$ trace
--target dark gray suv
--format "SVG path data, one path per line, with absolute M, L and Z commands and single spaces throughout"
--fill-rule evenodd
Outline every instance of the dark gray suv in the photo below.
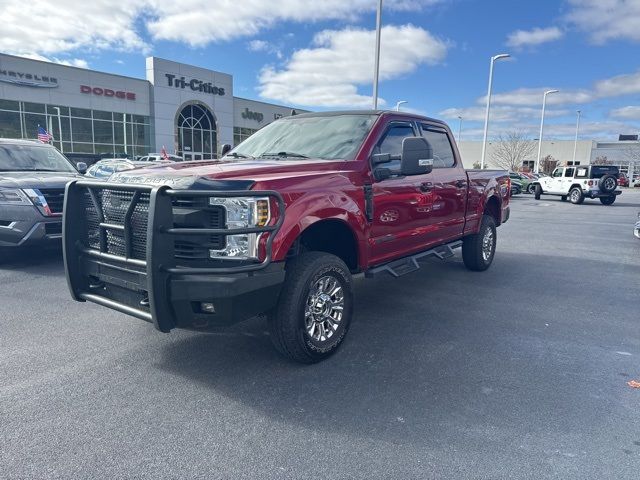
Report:
M 53 146 L 34 141 L 24 140 L 0 139 L 0 253 L 5 253 L 8 248 L 38 243 L 42 244 L 59 242 L 62 235 L 62 218 L 65 184 L 71 180 L 80 177 L 79 172 L 68 159 L 58 152 Z M 80 171 L 87 168 L 85 164 L 77 164 Z

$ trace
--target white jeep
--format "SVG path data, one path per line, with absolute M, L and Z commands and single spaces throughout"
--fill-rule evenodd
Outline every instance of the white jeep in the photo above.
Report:
M 569 200 L 574 204 L 582 204 L 585 198 L 598 198 L 603 205 L 611 205 L 615 202 L 616 196 L 623 192 L 617 190 L 619 170 L 616 166 L 608 166 L 590 165 L 588 166 L 573 166 L 556 168 L 550 177 L 541 177 L 533 183 L 535 198 L 539 199 L 542 194 L 560 196 L 563 201 Z

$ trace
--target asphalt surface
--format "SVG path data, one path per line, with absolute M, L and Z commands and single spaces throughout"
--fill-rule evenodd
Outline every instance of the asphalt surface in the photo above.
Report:
M 221 334 L 159 333 L 146 323 L 94 305 L 73 302 L 68 295 L 60 253 L 22 253 L 0 265 L 0 477 L 4 479 L 67 478 L 296 478 L 457 478 L 595 478 L 640 478 L 640 389 L 629 388 L 627 381 L 640 379 L 640 243 L 631 233 L 640 205 L 640 192 L 626 191 L 613 207 L 605 207 L 595 200 L 578 207 L 549 196 L 537 201 L 527 194 L 513 200 L 512 219 L 498 231 L 499 244 L 494 266 L 485 273 L 466 272 L 459 255 L 447 262 L 429 261 L 422 270 L 398 279 L 356 280 L 356 315 L 344 347 L 326 363 L 305 367 L 282 360 L 272 348 L 263 323 L 256 318 Z

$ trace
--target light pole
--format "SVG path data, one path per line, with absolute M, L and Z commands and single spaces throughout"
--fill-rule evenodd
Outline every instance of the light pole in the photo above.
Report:
M 491 95 L 492 90 L 493 74 L 493 70 L 495 61 L 501 59 L 510 57 L 510 54 L 500 54 L 492 57 L 491 56 L 490 67 L 488 89 L 486 106 L 485 121 L 483 139 L 481 161 L 481 167 L 483 170 L 485 162 L 488 129 Z
M 576 113 L 577 113 L 577 117 L 576 128 L 574 144 L 573 155 L 573 165 L 575 166 L 576 157 L 577 145 L 579 130 L 580 120 L 581 114 L 581 110 L 577 110 Z
M 462 124 L 463 118 L 462 116 L 458 116 L 459 122 L 458 135 L 457 142 L 459 143 L 461 138 Z
M 556 93 L 560 90 L 555 89 L 553 90 L 549 90 L 544 92 L 543 97 L 541 120 L 539 139 L 538 151 L 536 163 L 535 173 L 539 173 L 539 170 L 541 158 L 541 152 L 543 137 L 544 120 L 546 105 L 546 97 L 550 94 Z
M 59 132 L 58 132 L 60 143 L 60 152 L 63 153 L 62 130 L 61 132 L 61 115 L 60 108 L 58 107 L 53 107 L 53 109 L 57 111 L 57 116 Z
M 378 5 L 376 19 L 376 35 L 375 50 L 374 73 L 373 98 L 373 109 L 377 111 L 378 105 L 378 92 L 379 72 L 380 54 L 381 32 L 382 12 L 382 8 L 383 0 L 379 0 Z
M 396 104 L 395 110 L 398 111 L 400 111 L 400 107 L 403 103 L 404 104 L 408 103 L 408 101 L 398 101 Z

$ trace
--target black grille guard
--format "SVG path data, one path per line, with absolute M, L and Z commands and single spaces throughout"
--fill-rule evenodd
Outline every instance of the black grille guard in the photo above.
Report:
M 63 250 L 66 278 L 72 297 L 78 301 L 90 301 L 153 323 L 158 330 L 168 333 L 174 326 L 169 291 L 170 277 L 177 275 L 214 275 L 253 272 L 264 269 L 272 262 L 272 243 L 284 220 L 285 206 L 282 196 L 276 191 L 263 191 L 175 190 L 167 186 L 157 186 L 101 182 L 86 180 L 76 180 L 67 184 L 65 191 L 63 225 Z M 242 197 L 268 197 L 276 200 L 278 213 L 276 224 L 270 226 L 232 229 L 206 228 L 184 228 L 174 227 L 172 199 L 177 197 L 214 197 L 219 198 Z M 236 235 L 251 233 L 269 233 L 266 243 L 265 259 L 259 262 L 228 267 L 189 268 L 176 266 L 173 237 L 177 235 Z M 88 258 L 118 270 L 146 275 L 149 306 L 148 310 L 137 308 L 107 297 L 94 293 L 88 276 L 83 269 L 83 258 Z M 99 207 L 95 192 L 102 189 L 134 192 L 127 210 L 123 225 L 106 223 Z M 142 193 L 149 193 L 149 206 L 147 232 L 146 260 L 131 258 L 132 246 L 132 227 L 130 221 Z M 88 192 L 99 216 L 100 249 L 91 248 L 86 244 L 87 222 L 83 198 Z M 117 230 L 124 233 L 126 257 L 107 253 L 107 230 Z

